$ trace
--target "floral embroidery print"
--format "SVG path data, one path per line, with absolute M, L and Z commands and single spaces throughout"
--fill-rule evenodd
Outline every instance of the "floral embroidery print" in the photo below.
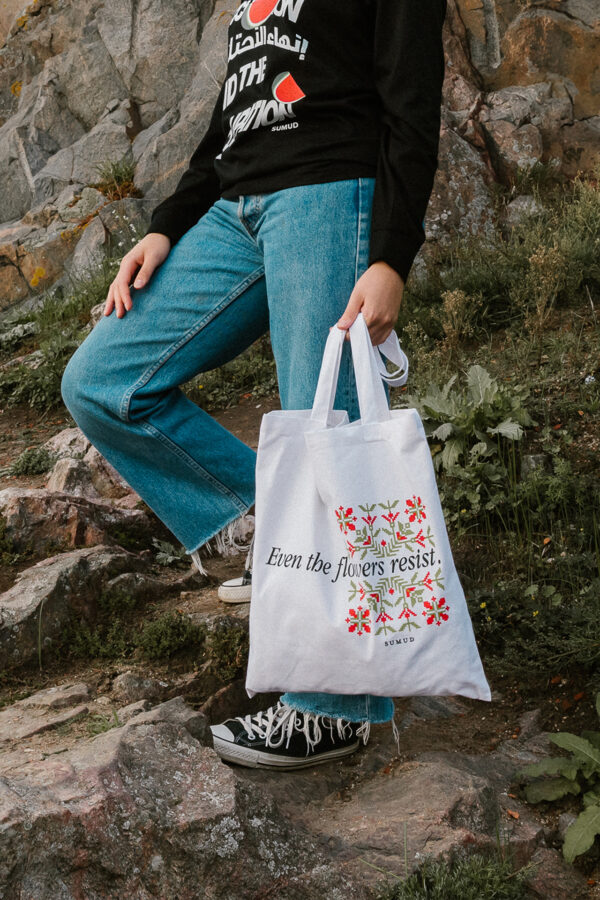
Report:
M 360 505 L 356 508 L 341 506 L 334 510 L 338 525 L 344 537 L 347 553 L 352 559 L 363 560 L 368 555 L 371 560 L 383 560 L 388 557 L 397 557 L 391 561 L 392 572 L 381 562 L 366 562 L 363 567 L 381 575 L 377 580 L 350 580 L 348 602 L 359 605 L 350 607 L 346 621 L 349 632 L 359 635 L 373 631 L 375 635 L 417 631 L 424 626 L 434 624 L 438 627 L 449 619 L 449 607 L 444 598 L 433 595 L 444 590 L 441 567 L 433 565 L 435 542 L 433 533 L 427 519 L 426 506 L 422 498 L 415 494 L 401 505 L 400 500 Z M 358 564 L 357 573 L 363 568 Z

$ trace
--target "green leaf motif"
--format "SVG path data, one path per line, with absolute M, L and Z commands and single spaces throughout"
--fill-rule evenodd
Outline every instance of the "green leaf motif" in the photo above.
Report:
M 525 788 L 525 792 L 528 802 L 533 803 L 537 803 L 543 801 L 553 801 L 561 798 L 569 794 L 577 794 L 581 791 L 579 784 L 566 778 L 561 777 L 554 779 L 550 779 L 534 782 Z
M 569 862 L 573 862 L 575 858 L 590 849 L 597 834 L 600 834 L 600 804 L 587 807 L 569 827 L 566 831 L 563 849 L 564 858 Z
M 593 768 L 600 772 L 600 750 L 596 749 L 588 740 L 567 732 L 560 732 L 550 736 L 550 740 L 558 746 L 571 752 L 579 759 L 585 762 L 592 764 Z

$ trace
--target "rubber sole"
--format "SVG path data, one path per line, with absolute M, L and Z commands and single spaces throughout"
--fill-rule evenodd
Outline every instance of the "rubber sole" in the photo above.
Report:
M 218 589 L 218 598 L 226 603 L 237 603 L 250 602 L 251 598 L 251 583 L 243 585 L 234 583 L 237 579 L 232 579 L 228 582 L 223 582 Z
M 222 759 L 248 767 L 257 768 L 298 769 L 339 759 L 354 753 L 359 747 L 360 741 L 314 756 L 290 760 L 290 756 L 281 756 L 256 750 L 238 745 L 213 736 L 213 745 L 215 750 Z

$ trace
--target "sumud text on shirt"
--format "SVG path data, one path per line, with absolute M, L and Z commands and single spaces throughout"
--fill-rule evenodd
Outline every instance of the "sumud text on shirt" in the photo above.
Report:
M 442 30 L 447 0 L 242 0 L 229 23 L 227 71 L 207 129 L 174 193 L 155 208 L 148 231 L 166 234 L 174 244 L 220 196 L 232 200 L 243 194 L 269 192 L 292 186 L 366 176 L 376 177 L 372 211 L 369 264 L 383 258 L 405 280 L 424 238 L 423 222 L 437 166 L 444 62 Z

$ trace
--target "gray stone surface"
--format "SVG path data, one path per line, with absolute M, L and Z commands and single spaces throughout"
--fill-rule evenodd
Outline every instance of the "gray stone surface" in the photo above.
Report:
M 97 600 L 109 580 L 122 573 L 143 568 L 145 564 L 140 557 L 123 550 L 105 546 L 76 550 L 46 559 L 19 574 L 14 586 L 0 596 L 0 670 L 30 662 L 38 656 L 41 626 L 41 649 L 43 655 L 52 648 L 60 636 L 65 625 L 73 613 L 88 618 L 94 614 Z

